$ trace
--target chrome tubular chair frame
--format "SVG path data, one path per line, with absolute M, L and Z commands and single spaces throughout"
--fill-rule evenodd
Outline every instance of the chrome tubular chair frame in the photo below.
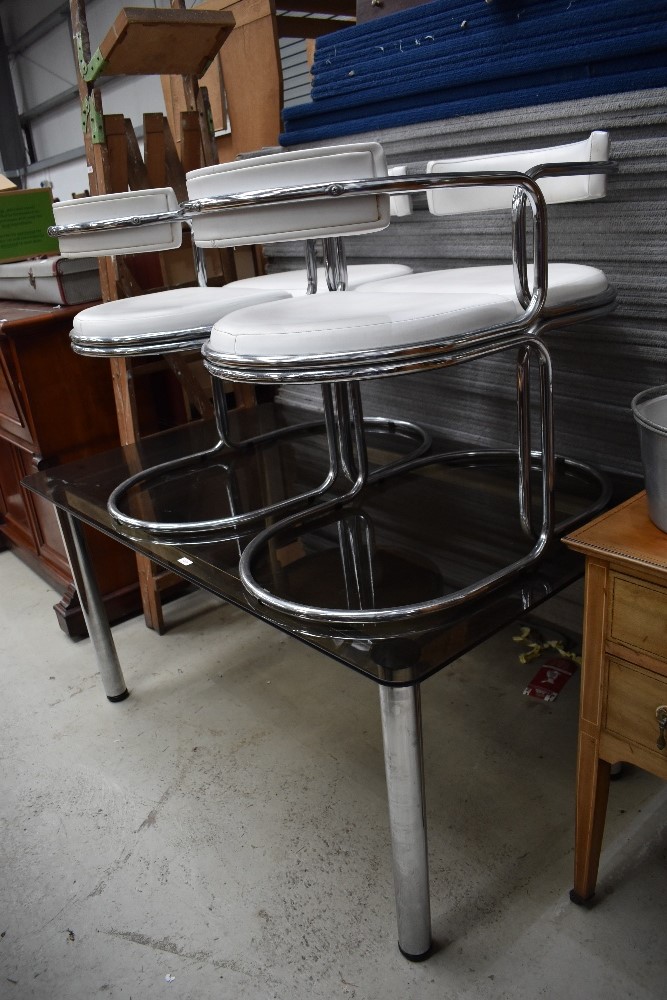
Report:
M 125 526 L 165 536 L 196 535 L 239 529 L 264 520 L 267 516 L 285 513 L 300 507 L 307 507 L 334 487 L 341 470 L 337 442 L 338 433 L 333 415 L 335 411 L 330 383 L 322 383 L 324 418 L 279 428 L 239 441 L 234 440 L 231 434 L 227 404 L 221 378 L 212 378 L 212 384 L 215 421 L 218 439 L 210 449 L 193 454 L 186 455 L 139 472 L 121 482 L 109 497 L 108 509 L 114 519 Z M 132 489 L 161 477 L 210 461 L 217 461 L 232 477 L 235 457 L 259 445 L 268 445 L 287 437 L 310 432 L 320 432 L 325 429 L 330 466 L 322 483 L 314 489 L 254 510 L 229 514 L 225 517 L 184 522 L 146 519 L 132 516 L 121 509 L 121 505 Z M 416 459 L 427 453 L 431 446 L 431 436 L 426 430 L 413 422 L 379 417 L 368 417 L 363 419 L 367 430 L 391 435 L 394 441 L 405 441 L 410 459 Z M 163 334 L 138 338 L 140 346 L 133 354 L 163 353 L 201 348 L 211 332 L 205 329 L 196 340 L 194 330 L 192 339 L 166 342 Z M 331 240 L 334 247 L 334 264 L 329 263 L 330 249 L 324 251 L 327 264 L 327 278 L 337 290 L 344 290 L 346 282 L 345 256 L 341 240 Z M 99 350 L 103 356 L 128 356 L 127 337 L 121 345 Z M 372 481 L 387 469 L 402 467 L 406 459 L 398 458 L 365 476 Z M 98 352 L 94 349 L 82 350 L 74 343 L 74 349 L 80 353 L 96 356 Z M 314 292 L 318 281 L 315 276 L 312 281 Z M 151 341 L 143 350 L 143 339 Z M 169 346 L 160 347 L 160 339 Z
M 485 593 L 536 564 L 553 537 L 605 506 L 610 494 L 606 478 L 584 464 L 566 459 L 557 459 L 569 472 L 594 482 L 598 490 L 598 500 L 583 513 L 554 525 L 554 493 L 557 458 L 554 451 L 551 361 L 540 335 L 552 326 L 603 314 L 612 307 L 616 295 L 611 289 L 571 308 L 545 309 L 548 278 L 546 204 L 536 180 L 542 176 L 612 172 L 612 163 L 562 164 L 537 167 L 526 174 L 492 171 L 479 175 L 421 175 L 389 181 L 361 181 L 299 189 L 298 198 L 353 196 L 372 190 L 410 192 L 441 187 L 486 184 L 513 185 L 512 214 L 512 259 L 515 289 L 524 314 L 513 322 L 436 342 L 431 341 L 384 349 L 380 358 L 376 350 L 280 357 L 224 357 L 204 344 L 205 363 L 213 376 L 268 383 L 299 382 L 352 382 L 456 364 L 517 348 L 517 401 L 518 451 L 449 452 L 405 461 L 393 469 L 379 470 L 375 480 L 437 462 L 462 465 L 519 458 L 519 517 L 524 533 L 535 541 L 525 556 L 460 590 L 434 600 L 395 608 L 317 608 L 277 597 L 256 581 L 251 570 L 256 556 L 280 532 L 326 514 L 341 504 L 338 500 L 325 501 L 305 514 L 296 514 L 263 530 L 245 548 L 240 565 L 241 578 L 250 595 L 275 611 L 305 620 L 354 625 L 404 621 L 450 609 Z M 531 451 L 529 391 L 531 356 L 538 360 L 540 385 L 540 451 Z M 540 469 L 542 519 L 538 529 L 533 525 L 530 474 L 536 463 Z M 527 275 L 526 204 L 531 203 L 533 223 L 534 275 L 531 289 Z M 233 207 L 234 196 L 218 200 L 189 204 L 186 210 L 203 211 Z M 298 193 L 293 190 L 278 192 L 280 200 L 288 201 Z M 254 201 L 272 200 L 274 192 L 256 194 Z M 336 266 L 329 281 L 336 282 Z
M 523 334 L 518 345 L 521 349 L 534 351 L 538 359 L 540 373 L 541 449 L 532 456 L 539 465 L 541 478 L 542 519 L 537 537 L 526 556 L 458 591 L 434 600 L 395 608 L 377 609 L 373 607 L 344 609 L 314 607 L 279 598 L 256 582 L 252 570 L 253 563 L 259 553 L 278 534 L 288 528 L 307 524 L 308 519 L 325 515 L 335 510 L 346 497 L 326 500 L 307 513 L 296 514 L 266 528 L 252 539 L 244 549 L 240 562 L 240 577 L 246 589 L 259 602 L 280 613 L 306 620 L 348 625 L 375 624 L 407 621 L 447 610 L 486 593 L 537 563 L 554 534 L 554 496 L 555 458 L 553 442 L 552 375 L 549 354 L 540 340 Z M 384 470 L 378 474 L 375 481 L 432 464 L 443 463 L 462 466 L 476 464 L 480 461 L 495 462 L 517 458 L 516 452 L 468 452 L 458 451 L 431 454 L 407 461 L 398 469 Z M 472 351 L 468 360 L 501 352 L 517 346 L 512 344 L 496 344 Z M 347 386 L 358 385 L 354 381 Z
M 540 450 L 523 452 L 520 444 L 518 450 L 466 450 L 441 452 L 406 461 L 401 468 L 381 470 L 375 476 L 376 483 L 395 474 L 438 464 L 459 467 L 477 467 L 481 464 L 495 465 L 519 461 L 519 497 L 521 526 L 533 542 L 532 548 L 522 557 L 470 585 L 455 592 L 433 600 L 394 608 L 376 609 L 371 598 L 365 607 L 337 608 L 317 608 L 277 597 L 257 582 L 253 574 L 253 563 L 265 546 L 286 529 L 307 524 L 309 519 L 335 511 L 347 496 L 320 504 L 309 512 L 296 514 L 270 526 L 253 538 L 244 549 L 240 562 L 240 577 L 247 591 L 259 602 L 282 614 L 302 620 L 347 626 L 374 625 L 404 622 L 447 611 L 475 598 L 482 596 L 537 564 L 553 537 L 564 534 L 580 522 L 605 507 L 610 497 L 610 484 L 605 476 L 583 463 L 555 455 L 553 435 L 553 391 L 551 362 L 547 349 L 539 338 L 523 337 L 519 348 L 521 356 L 533 352 L 539 367 L 540 388 L 541 434 Z M 583 512 L 555 523 L 554 504 L 554 483 L 557 467 L 590 483 L 597 489 L 597 501 Z M 542 518 L 539 527 L 535 528 L 530 513 L 531 493 L 529 479 L 527 490 L 524 485 L 523 472 L 539 468 Z M 510 349 L 513 345 L 494 345 L 473 353 L 476 358 Z M 344 563 L 350 563 L 349 545 L 340 544 Z M 359 575 L 355 561 L 350 574 L 356 581 Z M 356 589 L 363 594 L 364 589 L 360 584 Z
M 515 283 L 525 313 L 516 322 L 467 334 L 460 340 L 460 347 L 511 338 L 518 332 L 527 330 L 539 316 L 542 323 L 556 317 L 561 323 L 567 321 L 568 308 L 545 310 L 548 277 L 546 207 L 537 178 L 614 172 L 615 165 L 607 162 L 551 164 L 537 167 L 525 174 L 507 171 L 498 171 L 475 174 L 423 174 L 400 177 L 340 182 L 224 196 L 185 203 L 181 208 L 191 214 L 231 210 L 235 208 L 303 200 L 362 196 L 368 193 L 412 193 L 447 187 L 492 186 L 512 186 L 515 190 L 512 218 L 512 260 Z M 311 383 L 349 379 L 373 379 L 433 368 L 451 361 L 441 361 L 444 351 L 450 357 L 454 355 L 458 343 L 448 341 L 446 348 L 431 340 L 421 344 L 385 348 L 381 359 L 374 350 L 350 352 L 283 356 L 221 357 L 204 345 L 203 352 L 208 370 L 215 376 L 262 384 Z M 525 221 L 525 199 L 531 202 L 533 212 L 534 274 L 532 290 L 528 284 Z M 595 315 L 610 308 L 616 297 L 611 288 L 607 293 L 591 299 L 576 310 L 576 321 Z
M 201 348 L 211 334 L 209 328 L 196 328 L 179 331 L 140 335 L 135 338 L 119 337 L 115 342 L 110 338 L 102 338 L 98 340 L 88 337 L 84 341 L 71 337 L 71 345 L 74 352 L 81 355 L 91 357 L 138 357 L 156 354 L 165 354 L 195 350 Z
M 228 428 L 223 415 L 227 412 L 221 407 L 216 408 L 219 442 L 209 450 L 169 461 L 140 472 L 122 482 L 110 495 L 108 509 L 114 518 L 128 527 L 146 530 L 159 534 L 183 536 L 216 530 L 220 533 L 230 528 L 242 529 L 262 518 L 286 513 L 297 508 L 306 508 L 326 493 L 335 491 L 334 504 L 338 505 L 354 497 L 367 481 L 387 471 L 386 467 L 369 476 L 367 465 L 363 425 L 369 423 L 361 418 L 361 404 L 357 385 L 322 385 L 324 417 L 329 465 L 325 480 L 314 489 L 250 512 L 238 512 L 216 520 L 181 522 L 152 521 L 132 517 L 119 510 L 118 503 L 131 489 L 146 480 L 187 468 L 192 468 L 197 459 L 206 460 L 220 453 L 222 466 L 230 476 L 229 495 L 230 506 L 234 509 L 234 460 L 238 451 L 256 444 L 268 444 L 288 435 L 322 429 L 322 420 L 286 427 L 246 440 L 239 446 L 230 446 L 228 442 Z M 214 381 L 214 391 L 221 394 L 222 390 Z
M 263 520 L 269 515 L 280 514 L 311 504 L 333 487 L 340 474 L 340 466 L 333 420 L 333 406 L 330 388 L 323 387 L 324 418 L 279 428 L 242 441 L 233 441 L 230 430 L 227 403 L 220 379 L 213 378 L 212 382 L 214 411 L 218 439 L 210 449 L 181 457 L 136 473 L 119 484 L 109 497 L 108 508 L 111 516 L 118 522 L 128 527 L 166 536 L 235 530 Z M 214 460 L 220 464 L 224 452 L 230 452 L 222 463 L 231 476 L 235 454 L 258 445 L 270 444 L 288 436 L 322 430 L 326 432 L 330 466 L 322 483 L 312 490 L 252 511 L 234 513 L 225 517 L 184 522 L 156 520 L 134 517 L 121 509 L 122 502 L 133 489 L 163 476 Z M 200 350 L 210 335 L 209 326 L 162 333 L 146 333 L 135 337 L 117 336 L 77 338 L 73 330 L 71 341 L 73 350 L 81 355 L 95 357 L 132 357 Z M 172 211 L 53 227 L 48 231 L 59 237 L 85 233 L 113 231 L 152 225 L 158 222 L 178 222 L 190 224 L 190 218 L 180 209 Z M 409 421 L 371 417 L 366 420 L 368 428 L 406 442 L 411 458 L 418 458 L 431 448 L 431 437 L 425 429 Z M 339 238 L 323 240 L 323 252 L 328 289 L 343 292 L 347 285 L 347 269 L 343 241 Z M 305 247 L 307 294 L 317 293 L 317 264 L 316 241 L 307 239 Z M 208 285 L 203 251 L 192 239 L 195 268 L 200 288 Z
M 174 211 L 51 228 L 52 235 L 110 230 L 176 220 L 189 223 L 195 215 L 250 206 L 328 198 L 361 196 L 368 193 L 403 194 L 449 186 L 513 185 L 514 191 L 512 210 L 512 252 L 515 286 L 525 313 L 517 323 L 465 336 L 459 345 L 449 345 L 444 359 L 441 344 L 434 352 L 433 343 L 386 350 L 379 365 L 376 353 L 360 351 L 351 359 L 349 354 L 282 358 L 275 357 L 223 360 L 212 356 L 204 344 L 205 364 L 214 377 L 266 383 L 301 382 L 333 382 L 375 378 L 455 363 L 472 358 L 471 346 L 483 357 L 486 344 L 502 349 L 511 345 L 544 309 L 546 294 L 546 221 L 544 201 L 535 179 L 541 176 L 610 172 L 614 166 L 604 163 L 546 165 L 523 174 L 509 171 L 489 171 L 477 174 L 421 175 L 336 182 L 236 194 L 187 202 Z M 134 486 L 155 474 L 163 474 L 218 453 L 224 448 L 242 447 L 230 440 L 223 393 L 216 391 L 214 395 L 219 442 L 207 452 L 185 457 L 133 476 L 119 486 L 110 499 L 110 513 L 122 523 L 168 535 L 243 526 L 272 513 L 310 503 L 327 492 L 339 473 L 333 464 L 320 488 L 271 508 L 207 522 L 159 523 L 129 517 L 118 508 L 119 500 Z M 519 438 L 521 519 L 526 531 L 533 534 L 529 513 L 530 463 L 528 407 L 523 400 L 527 378 L 529 349 L 525 349 L 518 364 L 518 404 L 522 429 Z M 95 343 L 81 353 L 113 355 L 191 349 L 200 345 L 209 331 L 183 331 L 183 339 L 162 344 L 158 333 L 133 344 L 127 339 L 105 351 Z M 346 289 L 346 263 L 341 239 L 324 240 L 327 283 L 330 289 Z M 427 434 L 411 423 L 369 417 L 368 425 L 400 433 L 418 442 L 409 459 L 418 460 L 431 446 Z M 532 294 L 528 286 L 525 230 L 526 202 L 531 201 L 534 236 L 534 277 Z M 316 290 L 317 275 L 313 241 L 306 241 L 306 263 L 309 293 Z M 280 429 L 242 443 L 249 446 L 271 440 L 302 427 Z M 405 468 L 409 461 L 400 460 L 373 474 L 371 479 Z M 334 454 L 330 428 L 325 420 L 330 457 Z M 607 301 L 590 305 L 603 309 Z M 307 426 L 321 427 L 321 421 Z

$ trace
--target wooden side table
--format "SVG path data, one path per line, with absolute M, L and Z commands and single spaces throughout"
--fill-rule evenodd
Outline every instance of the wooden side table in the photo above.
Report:
M 606 814 L 611 765 L 619 761 L 629 762 L 667 780 L 667 555 L 667 536 L 649 520 L 646 493 L 641 493 L 564 538 L 566 544 L 586 556 L 583 662 L 578 751 L 574 887 L 570 894 L 572 901 L 582 904 L 594 895 Z
M 29 473 L 111 449 L 118 445 L 118 431 L 110 370 L 105 359 L 88 359 L 75 355 L 68 340 L 73 318 L 82 306 L 53 306 L 2 300 L 0 304 L 0 548 L 9 547 L 62 594 L 54 609 L 60 626 L 70 637 L 79 638 L 87 632 L 53 507 L 21 488 L 21 479 Z M 135 561 L 128 549 L 94 531 L 88 536 L 95 564 L 99 569 L 103 598 L 110 620 L 115 621 L 142 610 Z

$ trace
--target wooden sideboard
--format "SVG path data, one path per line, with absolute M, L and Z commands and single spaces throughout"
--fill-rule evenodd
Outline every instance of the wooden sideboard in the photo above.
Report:
M 9 548 L 63 594 L 54 608 L 59 624 L 68 635 L 76 638 L 87 634 L 52 506 L 20 487 L 21 478 L 35 470 L 81 458 L 118 446 L 119 437 L 109 361 L 79 357 L 70 349 L 69 336 L 73 318 L 80 307 L 55 307 L 0 300 L 0 546 Z M 130 551 L 91 529 L 89 539 L 111 622 L 141 610 L 135 559 Z
M 586 556 L 583 665 L 580 710 L 577 782 L 574 886 L 570 898 L 581 904 L 594 895 L 606 815 L 611 763 L 628 762 L 667 780 L 667 535 L 650 522 L 646 494 L 641 493 L 564 538 L 564 542 Z

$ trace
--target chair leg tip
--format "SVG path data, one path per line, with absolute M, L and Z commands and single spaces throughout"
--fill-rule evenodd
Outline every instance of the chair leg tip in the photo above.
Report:
M 577 905 L 587 907 L 585 906 L 590 906 L 594 898 L 594 893 L 592 893 L 586 897 L 581 896 L 575 889 L 570 889 L 569 896 L 570 900 Z
M 111 696 L 107 696 L 107 698 L 110 702 L 115 703 L 123 701 L 129 697 L 129 690 L 126 688 L 123 692 L 117 695 Z
M 424 952 L 417 954 L 410 953 L 403 949 L 399 942 L 398 946 L 399 950 L 403 957 L 412 962 L 421 962 L 429 958 L 433 952 L 433 942 L 431 942 L 427 950 Z

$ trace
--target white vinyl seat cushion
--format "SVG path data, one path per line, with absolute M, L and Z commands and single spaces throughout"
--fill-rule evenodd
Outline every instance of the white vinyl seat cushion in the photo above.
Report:
M 458 292 L 476 292 L 515 297 L 513 270 L 511 265 L 491 265 L 446 269 L 419 273 L 375 283 L 372 288 L 372 294 L 406 294 L 415 295 Z M 606 292 L 609 286 L 606 277 L 602 271 L 590 266 L 566 263 L 549 264 L 546 309 L 554 309 L 572 306 Z M 529 284 L 531 279 L 531 271 L 529 267 Z
M 277 358 L 312 356 L 332 356 L 369 350 L 380 351 L 389 348 L 432 341 L 443 342 L 477 330 L 512 321 L 523 312 L 513 296 L 474 293 L 426 294 L 416 297 L 366 293 L 360 294 L 344 294 L 304 297 L 241 309 L 222 317 L 214 326 L 206 350 L 209 355 L 230 358 Z
M 278 301 L 289 297 L 288 293 L 277 290 L 235 290 L 232 285 L 221 287 L 169 289 L 143 295 L 101 303 L 82 311 L 74 318 L 72 337 L 80 341 L 121 341 L 187 331 L 209 330 L 220 317 L 239 307 Z
M 287 292 L 293 296 L 307 295 L 307 273 L 305 269 L 299 269 L 257 276 L 238 280 L 226 287 L 238 290 L 278 290 Z M 380 281 L 401 277 L 412 273 L 412 268 L 406 265 L 388 263 L 374 264 L 349 265 L 347 269 L 348 275 L 347 291 L 352 291 L 362 286 Z M 317 269 L 317 292 L 328 292 L 324 267 Z

